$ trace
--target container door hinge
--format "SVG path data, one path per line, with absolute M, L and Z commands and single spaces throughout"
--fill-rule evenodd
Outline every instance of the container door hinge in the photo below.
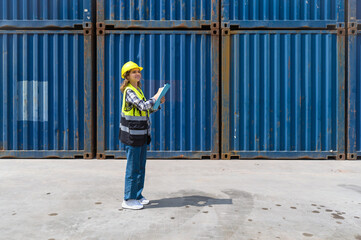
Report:
M 98 22 L 96 28 L 97 26 L 96 32 L 98 33 L 96 34 L 101 36 L 105 35 L 105 23 L 103 22 Z
M 348 153 L 347 155 L 347 159 L 350 160 L 357 160 L 357 153 Z
M 222 36 L 225 36 L 230 35 L 230 26 L 228 22 L 224 22 L 226 23 L 222 23 L 221 28 Z
M 83 156 L 84 159 L 92 159 L 94 157 L 93 153 L 89 152 L 90 153 L 84 153 Z
M 97 153 L 96 155 L 96 159 L 103 160 L 101 159 L 106 159 L 106 155 L 102 153 Z
M 212 22 L 211 27 L 211 33 L 212 37 L 214 35 L 219 35 L 220 30 L 219 27 L 219 23 L 217 22 Z
M 88 22 L 84 23 L 83 24 L 83 29 L 84 35 L 91 35 L 92 33 L 92 23 Z
M 229 36 L 230 34 L 230 29 L 228 28 L 222 28 L 222 36 Z
M 346 157 L 344 153 L 341 153 L 337 154 L 337 155 L 336 159 L 339 160 L 346 160 Z
M 357 33 L 357 23 L 353 22 L 349 23 L 348 24 L 348 34 L 351 35 L 356 35 Z
M 337 31 L 337 35 L 344 36 L 346 36 L 346 31 L 345 24 L 343 23 L 338 23 L 336 26 Z

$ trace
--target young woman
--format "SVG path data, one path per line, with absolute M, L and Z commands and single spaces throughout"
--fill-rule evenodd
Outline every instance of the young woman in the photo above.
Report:
M 163 88 L 160 88 L 154 96 L 147 101 L 141 89 L 141 85 L 140 81 L 142 76 L 141 72 L 143 68 L 138 66 L 136 63 L 129 61 L 123 65 L 121 72 L 123 78 L 125 79 L 121 85 L 120 89 L 123 94 L 123 98 L 119 136 L 122 143 L 125 144 L 125 149 L 127 157 L 127 163 L 125 181 L 124 200 L 122 204 L 122 208 L 133 209 L 142 209 L 144 205 L 148 204 L 149 200 L 145 198 L 142 194 L 144 186 L 147 146 L 150 142 L 150 127 L 149 114 L 159 110 L 153 110 L 153 107 Z M 161 103 L 165 103 L 165 99 L 163 96 Z

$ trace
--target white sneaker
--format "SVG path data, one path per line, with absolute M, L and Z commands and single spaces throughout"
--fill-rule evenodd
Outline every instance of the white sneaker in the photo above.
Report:
M 140 204 L 145 205 L 149 204 L 150 201 L 144 197 L 142 198 L 139 200 L 138 200 Z
M 122 204 L 122 208 L 137 210 L 142 209 L 143 207 L 143 206 L 139 201 L 134 199 L 131 199 L 126 201 L 124 200 Z

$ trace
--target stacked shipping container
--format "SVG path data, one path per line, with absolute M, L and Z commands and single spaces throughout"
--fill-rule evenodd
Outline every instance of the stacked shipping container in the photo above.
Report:
M 344 13 L 344 0 L 295 0 L 291 1 L 279 0 L 256 0 L 252 1 L 244 0 L 222 0 L 222 23 L 226 23 L 231 26 L 250 29 L 259 28 L 295 29 L 298 28 L 326 28 L 334 26 L 338 23 L 343 24 L 345 20 Z
M 0 0 L 0 27 L 2 28 L 6 27 L 17 28 L 25 28 L 29 29 L 40 28 L 48 29 L 51 27 L 55 28 L 64 27 L 75 28 L 73 27 L 85 25 L 89 26 L 92 20 L 91 15 L 92 6 L 91 4 L 91 0 L 78 0 L 68 1 L 46 0 Z
M 345 159 L 345 103 L 344 99 L 345 89 L 345 57 L 344 2 L 339 0 L 323 1 L 306 1 L 302 0 L 290 1 L 244 1 L 222 0 L 222 141 L 222 158 L 227 159 L 236 158 L 262 158 L 291 159 L 300 158 Z
M 233 31 L 229 37 L 225 35 L 223 43 L 225 53 L 230 58 L 223 61 L 223 107 L 223 134 L 222 142 L 224 158 L 229 158 L 237 155 L 242 158 L 334 158 L 344 158 L 344 123 L 344 38 L 338 36 L 336 31 L 270 31 Z
M 92 73 L 91 4 L 90 0 L 79 0 L 70 2 L 66 1 L 43 1 L 39 0 L 25 1 L 0 0 L 0 23 L 0 74 L 1 78 L 0 85 L 0 133 L 0 157 L 37 158 L 51 157 L 72 158 L 93 158 L 94 155 L 92 113 L 93 108 L 91 104 L 93 98 Z M 71 28 L 64 31 L 64 27 Z
M 171 88 L 166 97 L 167 101 L 162 110 L 151 115 L 152 129 L 152 141 L 148 155 L 151 158 L 198 158 L 219 159 L 219 153 L 219 86 L 219 60 L 218 1 L 208 1 L 204 0 L 192 1 L 130 1 L 120 0 L 116 1 L 106 0 L 98 2 L 97 26 L 98 80 L 97 92 L 98 96 L 97 121 L 98 126 L 97 145 L 97 158 L 114 158 L 125 157 L 123 146 L 119 140 L 119 124 L 122 101 L 122 95 L 119 88 L 122 81 L 120 74 L 122 65 L 128 61 L 133 61 L 145 68 L 142 72 L 144 80 L 143 85 L 146 97 L 151 97 L 165 83 L 171 83 Z

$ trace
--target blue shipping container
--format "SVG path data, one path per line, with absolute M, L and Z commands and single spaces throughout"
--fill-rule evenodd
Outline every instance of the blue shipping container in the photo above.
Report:
M 70 1 L 48 0 L 0 0 L 0 27 L 34 28 L 57 27 L 73 27 L 76 25 L 90 24 L 92 19 L 91 12 L 92 14 L 92 8 L 91 4 L 92 0 L 74 0 Z
M 348 54 L 348 116 L 348 139 L 347 143 L 348 154 L 347 159 L 361 159 L 361 31 L 358 31 L 354 34 L 350 34 L 348 38 L 349 43 Z
M 304 27 L 321 28 L 325 28 L 329 25 L 335 26 L 339 23 L 343 25 L 345 21 L 344 14 L 344 0 L 296 0 L 292 1 L 286 0 L 222 0 L 222 23 L 239 28 L 299 28 Z
M 345 159 L 345 105 L 344 101 L 345 81 L 345 70 L 344 35 L 338 35 L 336 31 L 233 31 L 229 34 L 223 36 L 222 85 L 222 158 L 270 158 L 283 159 L 301 158 L 324 159 L 330 158 Z
M 92 139 L 91 108 L 92 91 L 91 86 L 91 41 L 90 36 L 84 36 L 82 31 L 0 31 L 0 97 L 1 101 L 0 108 L 0 157 L 34 158 L 57 157 L 69 158 L 78 157 L 92 158 L 91 143 Z
M 211 31 L 106 31 L 105 36 L 98 36 L 98 73 L 97 94 L 98 98 L 97 123 L 98 134 L 97 138 L 97 158 L 104 158 L 109 157 L 122 158 L 126 156 L 123 147 L 118 138 L 122 99 L 120 88 L 122 80 L 120 76 L 122 65 L 131 60 L 145 68 L 142 72 L 144 93 L 147 98 L 151 98 L 164 83 L 170 83 L 171 87 L 166 96 L 167 101 L 162 107 L 163 109 L 151 115 L 152 128 L 151 133 L 152 141 L 148 155 L 151 158 L 204 158 L 215 159 L 219 158 L 219 128 L 218 124 L 219 68 L 218 63 L 219 55 L 219 36 L 211 36 Z
M 113 25 L 117 28 L 131 28 L 135 27 L 152 28 L 200 28 L 204 25 L 210 26 L 213 22 L 218 24 L 219 18 L 219 0 L 166 0 L 142 0 L 138 1 L 132 0 L 97 0 L 97 22 L 103 22 L 107 25 Z

